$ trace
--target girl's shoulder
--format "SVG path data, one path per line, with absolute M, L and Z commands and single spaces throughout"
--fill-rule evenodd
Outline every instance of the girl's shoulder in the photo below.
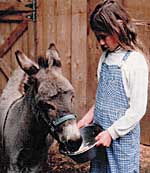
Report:
M 131 51 L 131 52 L 127 60 L 126 61 L 126 65 L 133 69 L 136 68 L 147 68 L 147 63 L 145 58 L 143 54 L 137 51 Z

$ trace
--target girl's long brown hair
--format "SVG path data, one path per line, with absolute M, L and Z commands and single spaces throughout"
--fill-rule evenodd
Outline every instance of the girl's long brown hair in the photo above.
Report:
M 128 13 L 127 12 L 117 1 L 113 0 L 105 0 L 104 2 L 97 4 L 97 5 L 91 15 L 90 19 L 90 23 L 91 27 L 94 32 L 102 32 L 110 34 L 117 33 L 114 35 L 117 35 L 118 41 L 121 46 L 127 50 L 137 50 L 137 49 L 143 52 L 143 46 L 139 40 L 138 41 L 136 30 L 135 32 L 135 27 L 131 21 L 131 19 Z

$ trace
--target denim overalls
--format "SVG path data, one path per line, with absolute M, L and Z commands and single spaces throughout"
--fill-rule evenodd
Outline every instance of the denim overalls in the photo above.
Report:
M 95 108 L 94 115 L 94 123 L 100 125 L 104 130 L 108 128 L 117 120 L 124 115 L 126 110 L 129 108 L 128 99 L 125 92 L 123 83 L 122 76 L 121 68 L 117 65 L 109 65 L 102 63 L 101 71 L 100 74 L 100 78 L 97 91 Z M 91 161 L 91 165 L 90 172 L 93 173 L 139 173 L 139 152 L 140 132 L 139 123 L 134 129 L 124 136 L 120 137 L 115 140 L 113 140 L 110 147 L 106 148 L 106 150 L 102 152 L 98 150 L 97 157 Z M 126 61 L 131 51 L 127 51 L 121 61 Z M 107 152 L 107 156 L 105 155 Z

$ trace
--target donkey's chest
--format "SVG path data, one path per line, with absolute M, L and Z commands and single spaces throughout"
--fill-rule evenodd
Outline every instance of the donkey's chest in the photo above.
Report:
M 40 149 L 37 150 L 32 148 L 23 148 L 19 150 L 21 151 L 16 151 L 16 153 L 12 153 L 10 156 L 10 162 L 9 169 L 11 173 L 17 173 L 15 172 L 24 173 L 38 173 L 42 170 L 42 166 L 43 164 L 47 159 L 47 147 Z

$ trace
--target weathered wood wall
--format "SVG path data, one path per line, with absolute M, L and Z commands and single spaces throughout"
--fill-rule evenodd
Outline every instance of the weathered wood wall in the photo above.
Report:
M 50 42 L 54 42 L 60 52 L 61 57 L 63 66 L 63 72 L 66 77 L 70 80 L 75 89 L 76 94 L 75 109 L 80 118 L 84 115 L 87 110 L 91 107 L 94 102 L 95 98 L 95 94 L 97 85 L 96 73 L 97 65 L 101 51 L 98 47 L 98 44 L 89 26 L 89 17 L 91 12 L 99 0 L 37 0 L 37 22 L 33 23 L 31 20 L 28 24 L 28 29 L 19 39 L 11 49 L 4 57 L 0 59 L 1 66 L 3 66 L 3 71 L 0 67 L 0 91 L 1 93 L 8 79 L 4 71 L 4 67 L 3 62 L 9 68 L 8 73 L 15 69 L 17 65 L 16 64 L 14 53 L 16 49 L 22 49 L 29 56 L 33 59 L 37 60 L 36 55 L 44 54 L 49 45 Z M 150 5 L 149 0 L 145 0 L 141 1 L 135 0 L 130 1 L 126 0 L 119 0 L 125 7 L 138 22 L 136 24 L 141 37 L 144 43 L 146 43 L 146 48 L 149 54 L 150 46 L 150 23 L 149 19 L 150 13 Z M 146 116 L 143 119 L 141 124 L 142 126 L 142 143 L 150 144 L 150 135 L 147 133 L 150 129 L 149 123 L 150 109 L 150 97 Z M 0 23 L 0 46 L 11 32 L 17 24 Z M 17 2 L 17 0 L 0 0 L 0 2 Z M 33 0 L 25 0 L 21 2 L 30 2 Z
M 87 100 L 86 99 L 87 93 L 86 89 L 87 85 L 87 0 L 65 0 L 62 4 L 62 0 L 44 1 L 38 0 L 38 14 L 37 29 L 38 41 L 40 42 L 37 48 L 38 54 L 44 53 L 48 46 L 50 42 L 55 42 L 55 43 L 60 51 L 60 54 L 62 58 L 63 70 L 64 75 L 70 80 L 75 89 L 76 93 L 76 104 L 75 108 L 79 114 L 85 113 Z
M 35 46 L 36 48 L 35 39 L 35 24 L 31 21 L 29 22 L 28 23 L 28 28 L 21 36 L 4 56 L 0 57 L 0 93 L 1 93 L 8 79 L 13 71 L 17 66 L 17 63 L 15 59 L 15 51 L 19 49 L 24 51 L 27 55 L 31 55 L 29 56 L 34 59 L 35 55 Z M 19 24 L 20 23 L 11 22 L 1 23 L 0 21 L 0 44 L 1 48 L 2 46 L 7 40 L 8 44 L 10 44 L 10 40 L 7 39 L 11 36 L 11 34 Z M 1 3 L 1 2 L 16 3 L 16 0 L 0 0 L 0 5 Z M 33 1 L 31 0 L 24 0 L 25 3 L 30 3 Z M 1 22 L 1 17 L 0 20 Z

